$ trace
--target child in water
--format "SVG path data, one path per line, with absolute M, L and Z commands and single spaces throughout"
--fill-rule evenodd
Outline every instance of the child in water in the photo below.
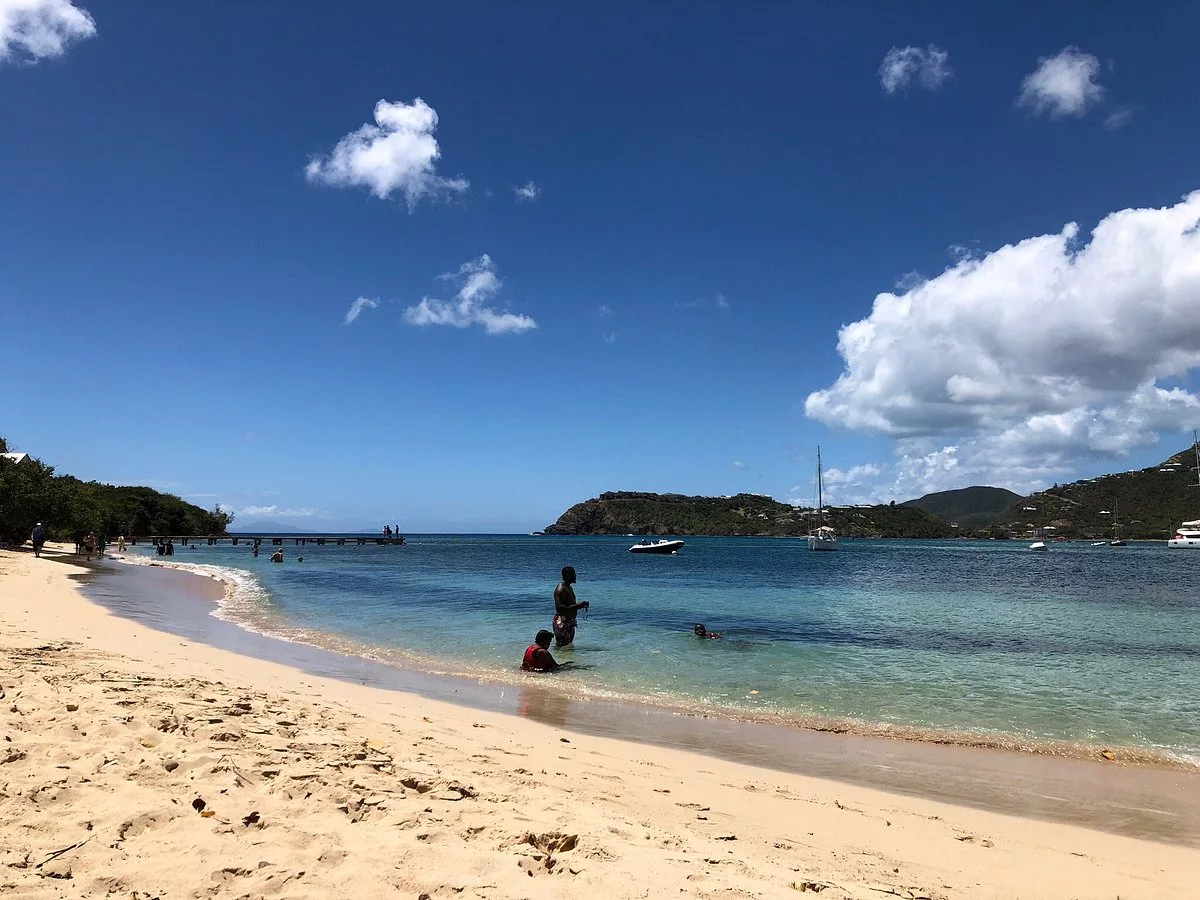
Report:
M 722 634 L 707 631 L 707 630 L 704 624 L 699 623 L 694 626 L 694 633 L 698 638 L 715 639 L 722 639 Z

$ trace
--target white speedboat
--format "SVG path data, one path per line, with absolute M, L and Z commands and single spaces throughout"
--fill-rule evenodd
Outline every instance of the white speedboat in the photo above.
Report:
M 1200 548 L 1200 520 L 1186 521 L 1177 529 L 1173 537 L 1166 543 L 1169 548 Z
M 683 547 L 685 541 L 679 540 L 671 540 L 663 539 L 652 541 L 646 539 L 630 547 L 628 552 L 635 553 L 658 554 L 673 554 Z
M 1031 544 L 1029 548 L 1030 550 L 1039 551 L 1047 551 L 1048 547 L 1044 541 L 1038 540 Z
M 819 551 L 837 551 L 837 537 L 833 528 L 824 524 L 823 515 L 823 475 L 819 445 L 817 451 L 817 527 L 808 536 L 808 546 L 810 550 Z

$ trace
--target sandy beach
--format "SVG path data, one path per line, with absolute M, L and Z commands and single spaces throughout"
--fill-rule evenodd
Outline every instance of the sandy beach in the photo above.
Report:
M 567 731 L 534 721 L 308 674 L 287 666 L 210 647 L 112 615 L 84 597 L 71 577 L 78 566 L 6 551 L 0 554 L 0 696 L 4 739 L 0 757 L 0 891 L 18 896 L 73 897 L 557 897 L 786 897 L 814 891 L 824 898 L 1194 898 L 1200 850 L 1050 821 L 1036 820 L 735 763 L 703 755 Z

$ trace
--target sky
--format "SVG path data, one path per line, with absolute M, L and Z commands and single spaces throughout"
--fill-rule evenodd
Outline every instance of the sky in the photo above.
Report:
M 0 362 L 0 436 L 65 473 L 112 483 L 148 484 L 208 507 L 219 502 L 245 524 L 265 519 L 311 530 L 399 527 L 406 532 L 524 532 L 545 527 L 573 504 L 615 489 L 721 496 L 746 491 L 811 505 L 818 444 L 832 503 L 902 500 L 933 491 L 988 483 L 1025 493 L 1048 485 L 1152 464 L 1188 446 L 1200 416 L 1200 72 L 1194 65 L 1200 6 L 1049 3 L 517 3 L 117 2 L 109 0 L 0 0 Z

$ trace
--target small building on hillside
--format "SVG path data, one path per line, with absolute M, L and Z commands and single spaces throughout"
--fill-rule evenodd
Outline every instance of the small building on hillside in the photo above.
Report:
M 3 452 L 0 456 L 19 464 L 28 458 L 28 453 L 20 452 L 21 453 L 13 452 Z

